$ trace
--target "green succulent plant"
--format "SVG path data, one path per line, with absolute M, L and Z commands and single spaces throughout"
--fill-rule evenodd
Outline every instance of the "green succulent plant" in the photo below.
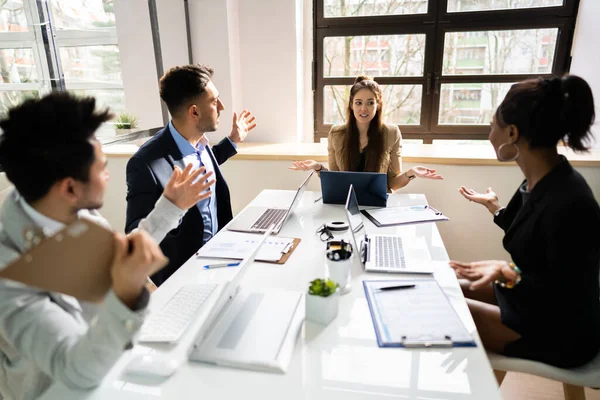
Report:
M 325 280 L 323 279 L 316 279 L 310 282 L 309 290 L 309 294 L 323 297 L 327 297 L 335 293 L 339 285 L 330 279 Z
M 139 121 L 139 117 L 138 117 L 131 114 L 123 113 L 119 115 L 115 121 L 114 125 L 116 129 L 133 129 L 138 127 Z

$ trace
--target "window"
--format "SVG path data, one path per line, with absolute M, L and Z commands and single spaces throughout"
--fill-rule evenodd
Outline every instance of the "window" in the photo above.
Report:
M 0 115 L 4 114 L 8 109 L 29 97 L 37 97 L 52 90 L 68 90 L 78 94 L 94 96 L 100 106 L 108 106 L 117 113 L 124 111 L 124 96 L 116 34 L 113 0 L 55 0 L 47 1 L 25 0 L 8 0 L 0 2 Z
M 331 125 L 345 122 L 349 90 L 357 75 L 373 76 L 383 90 L 384 122 L 399 124 L 404 137 L 429 141 L 435 139 L 486 139 L 493 113 L 513 83 L 532 77 L 560 75 L 568 71 L 570 62 L 569 54 L 579 0 L 314 0 L 316 13 L 315 24 L 315 100 L 315 142 L 328 135 Z

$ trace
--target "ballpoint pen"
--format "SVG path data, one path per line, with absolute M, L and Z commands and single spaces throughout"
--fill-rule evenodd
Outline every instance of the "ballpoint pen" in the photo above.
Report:
M 390 290 L 394 290 L 407 289 L 416 287 L 416 285 L 414 284 L 410 284 L 408 285 L 403 285 L 391 286 L 383 287 L 379 288 L 379 290 L 386 291 Z
M 204 264 L 203 269 L 209 269 L 227 267 L 232 267 L 237 266 L 241 263 L 239 262 L 235 262 L 233 263 L 222 263 L 205 265 Z

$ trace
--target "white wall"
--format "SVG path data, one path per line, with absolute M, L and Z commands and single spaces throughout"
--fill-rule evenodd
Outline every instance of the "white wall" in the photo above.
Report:
M 148 4 L 146 0 L 119 0 L 114 2 L 121 67 L 125 97 L 125 107 L 126 111 L 140 117 L 140 129 L 152 128 L 162 125 L 162 118 L 157 75 L 149 14 Z
M 598 37 L 600 34 L 600 24 L 598 24 L 598 16 L 600 16 L 600 1 L 596 0 L 581 0 L 579 8 L 578 17 L 572 51 L 571 73 L 583 77 L 590 85 L 595 97 L 595 104 L 597 120 L 600 120 L 600 74 L 598 73 L 600 66 L 600 52 L 598 51 Z M 597 121 L 592 130 L 595 138 L 594 147 L 600 147 L 600 128 Z
M 214 80 L 226 109 L 222 114 L 219 129 L 210 136 L 214 142 L 230 134 L 232 113 L 247 108 L 256 116 L 259 125 L 246 140 L 255 142 L 312 140 L 312 97 L 310 93 L 310 61 L 312 57 L 311 28 L 311 0 L 218 0 L 189 0 L 193 62 L 208 64 L 215 69 Z M 146 0 L 120 0 L 115 2 L 115 9 L 127 110 L 140 116 L 142 128 L 161 126 L 162 121 L 148 5 Z M 188 63 L 183 1 L 157 0 L 157 8 L 164 69 Z

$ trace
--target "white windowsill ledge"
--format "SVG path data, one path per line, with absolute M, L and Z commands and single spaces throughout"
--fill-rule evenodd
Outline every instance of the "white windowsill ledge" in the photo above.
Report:
M 479 144 L 452 145 L 448 144 L 404 144 L 402 154 L 403 162 L 422 164 L 478 165 L 507 165 L 497 160 L 493 148 L 489 143 Z M 289 161 L 311 159 L 321 162 L 327 162 L 327 148 L 325 144 L 319 143 L 249 143 L 241 143 L 238 147 L 238 154 L 231 159 L 236 160 L 256 160 Z M 588 154 L 577 154 L 567 148 L 561 147 L 558 151 L 566 156 L 574 166 L 600 167 L 600 148 L 592 149 Z M 134 154 L 139 146 L 132 144 L 105 145 L 104 150 L 107 155 L 128 157 Z

